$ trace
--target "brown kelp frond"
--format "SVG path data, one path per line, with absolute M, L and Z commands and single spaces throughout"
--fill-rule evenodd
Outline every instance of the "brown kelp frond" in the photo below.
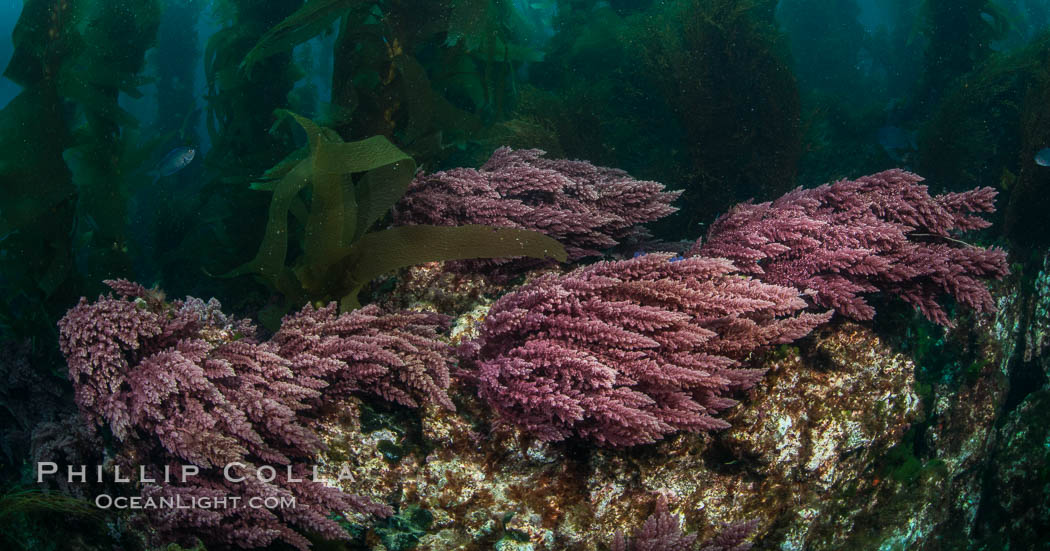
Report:
M 276 54 L 287 51 L 332 27 L 333 23 L 356 6 L 370 4 L 363 0 L 310 0 L 299 9 L 265 33 L 247 54 L 240 66 L 250 75 L 254 67 L 260 62 Z
M 403 196 L 416 170 L 415 162 L 383 136 L 345 143 L 335 133 L 306 118 L 287 111 L 280 111 L 281 118 L 291 118 L 306 132 L 308 146 L 290 156 L 265 174 L 267 180 L 254 188 L 273 192 L 264 239 L 255 258 L 223 276 L 228 277 L 253 274 L 284 295 L 288 306 L 308 300 L 340 300 L 344 308 L 357 307 L 357 292 L 371 279 L 391 270 L 431 261 L 522 256 L 566 260 L 565 249 L 556 241 L 539 233 L 477 226 L 395 228 L 371 234 L 366 232 Z M 289 227 L 289 214 L 301 224 L 301 254 L 289 263 L 289 234 L 298 229 Z

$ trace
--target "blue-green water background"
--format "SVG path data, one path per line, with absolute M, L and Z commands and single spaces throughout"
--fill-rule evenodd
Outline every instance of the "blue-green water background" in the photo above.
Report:
M 296 46 L 245 66 L 245 56 L 267 31 L 304 4 L 301 0 L 29 0 L 0 2 L 0 118 L 0 328 L 5 346 L 16 346 L 55 391 L 44 397 L 3 395 L 4 404 L 36 399 L 37 408 L 7 406 L 4 415 L 3 484 L 16 485 L 27 453 L 27 430 L 52 414 L 50 403 L 70 405 L 54 323 L 81 296 L 97 296 L 106 278 L 122 277 L 165 288 L 171 296 L 219 296 L 229 311 L 255 318 L 275 301 L 273 290 L 249 278 L 215 278 L 252 258 L 263 236 L 269 197 L 251 185 L 303 143 L 304 137 L 289 124 L 277 124 L 276 109 L 289 109 L 333 127 L 346 141 L 384 134 L 427 171 L 482 164 L 498 145 L 542 148 L 552 156 L 584 159 L 684 190 L 678 213 L 651 226 L 662 241 L 694 240 L 733 203 L 770 200 L 791 189 L 898 167 L 918 172 L 937 193 L 991 186 L 1000 192 L 993 227 L 973 237 L 974 243 L 1006 247 L 1016 273 L 1028 278 L 1049 244 L 1050 168 L 1035 163 L 1036 154 L 1050 145 L 1050 0 L 682 0 L 678 1 L 486 0 L 345 2 L 351 14 Z M 196 147 L 195 161 L 173 175 L 157 179 L 152 171 L 169 150 Z M 927 380 L 952 377 L 937 360 L 942 349 L 924 367 Z M 1017 375 L 1016 388 L 1035 388 L 1046 382 L 1034 373 Z M 936 329 L 910 318 L 908 330 L 936 334 Z
M 744 199 L 769 200 L 790 189 L 901 166 L 924 175 L 935 191 L 991 186 L 1003 191 L 995 233 L 1026 247 L 1048 240 L 1039 210 L 1048 175 L 1032 159 L 1049 142 L 1039 96 L 1045 84 L 1045 48 L 1050 8 L 1045 1 L 768 1 L 558 1 L 342 2 L 374 7 L 356 15 L 366 33 L 339 43 L 337 23 L 292 50 L 262 59 L 247 78 L 243 57 L 264 33 L 304 3 L 182 0 L 115 3 L 108 13 L 83 0 L 70 3 L 29 2 L 48 12 L 46 26 L 24 25 L 27 56 L 52 55 L 58 99 L 31 107 L 56 118 L 45 122 L 29 108 L 24 115 L 40 127 L 14 139 L 41 156 L 34 161 L 62 172 L 47 178 L 49 191 L 16 176 L 5 179 L 7 208 L 35 216 L 60 203 L 68 210 L 45 225 L 67 231 L 72 265 L 90 291 L 103 278 L 121 274 L 180 293 L 223 294 L 222 284 L 201 274 L 223 272 L 250 257 L 264 220 L 266 197 L 248 188 L 303 140 L 288 126 L 273 128 L 275 109 L 289 109 L 335 127 L 345 140 L 385 134 L 427 170 L 480 165 L 497 145 L 544 148 L 553 156 L 585 159 L 684 190 L 680 213 L 653 226 L 659 238 L 694 240 L 717 215 Z M 155 182 L 148 176 L 167 152 L 182 145 L 197 148 L 196 161 L 178 174 Z M 8 104 L 36 76 L 25 60 L 14 60 L 0 83 L 0 104 Z M 40 278 L 46 266 L 20 274 L 14 267 L 3 272 L 11 288 Z M 0 34 L 10 36 L 22 6 L 5 2 Z M 69 32 L 78 38 L 68 49 L 42 46 L 49 32 Z M 0 65 L 11 59 L 13 42 L 0 45 Z M 110 158 L 94 167 L 82 160 Z

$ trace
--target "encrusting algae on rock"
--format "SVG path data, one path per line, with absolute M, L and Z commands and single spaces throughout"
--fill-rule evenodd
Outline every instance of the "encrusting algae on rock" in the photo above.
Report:
M 712 434 L 683 434 L 626 453 L 574 443 L 542 443 L 510 425 L 491 427 L 470 420 L 486 419 L 485 407 L 466 387 L 452 387 L 458 414 L 434 407 L 420 409 L 422 429 L 419 451 L 391 462 L 385 458 L 376 441 L 389 432 L 363 433 L 355 426 L 328 426 L 323 436 L 340 455 L 360 458 L 349 487 L 375 498 L 393 493 L 433 514 L 432 529 L 418 540 L 421 550 L 481 549 L 502 530 L 526 536 L 531 550 L 605 550 L 617 530 L 639 527 L 658 496 L 667 495 L 671 510 L 683 516 L 685 527 L 709 538 L 721 524 L 756 518 L 756 534 L 806 543 L 809 523 L 795 512 L 811 508 L 817 514 L 840 513 L 842 505 L 833 498 L 855 491 L 851 481 L 866 479 L 865 470 L 899 440 L 921 411 L 914 387 L 913 363 L 891 351 L 869 331 L 855 324 L 820 331 L 810 348 L 821 360 L 804 359 L 795 348 L 768 360 L 769 374 L 753 388 L 746 404 L 730 410 L 726 417 L 733 428 Z
M 581 551 L 989 551 L 1043 549 L 1050 529 L 1050 217 L 1050 124 L 1050 0 L 835 0 L 448 0 L 24 0 L 0 5 L 0 28 L 11 30 L 0 93 L 0 549 L 18 550 Z
M 932 321 L 951 326 L 940 303 L 946 293 L 978 311 L 991 308 L 984 280 L 1006 274 L 1005 257 L 997 250 L 961 248 L 949 232 L 983 227 L 975 213 L 990 210 L 990 191 L 932 197 L 913 179 L 890 173 L 819 189 L 830 199 L 795 228 L 768 227 L 765 218 L 743 220 L 765 229 L 720 242 L 727 253 L 747 257 L 754 246 L 762 252 L 745 273 L 729 259 L 708 257 L 702 247 L 687 255 L 652 253 L 570 269 L 525 273 L 525 281 L 445 273 L 448 266 L 429 264 L 403 273 L 393 292 L 375 304 L 340 314 L 336 304 L 309 305 L 283 319 L 271 338 L 261 341 L 247 322 L 231 332 L 216 303 L 102 297 L 95 303 L 81 302 L 61 323 L 63 345 L 83 409 L 98 423 L 111 425 L 124 452 L 196 462 L 216 484 L 220 459 L 231 458 L 247 464 L 317 465 L 345 491 L 321 485 L 250 486 L 246 489 L 311 498 L 308 516 L 280 510 L 260 517 L 235 511 L 220 515 L 258 545 L 281 539 L 303 550 L 312 545 L 303 532 L 357 541 L 375 548 L 476 549 L 515 547 L 556 550 L 634 549 L 698 536 L 733 548 L 747 532 L 788 549 L 837 549 L 847 533 L 828 527 L 871 520 L 871 495 L 893 485 L 875 467 L 903 444 L 910 425 L 922 417 L 913 363 L 864 327 L 836 319 L 818 305 L 853 305 L 845 317 L 868 318 L 861 295 L 886 290 L 919 307 Z M 864 238 L 883 247 L 860 250 L 850 231 L 811 245 L 843 216 L 856 216 L 880 228 Z M 205 543 L 230 544 L 234 533 L 213 528 L 206 515 L 155 518 L 171 531 L 181 522 L 200 527 Z M 143 487 L 145 493 L 200 493 L 201 488 L 165 482 Z M 141 286 L 117 281 L 113 289 L 127 297 L 154 297 Z M 190 441 L 168 428 L 180 420 L 197 424 Z M 908 233 L 922 212 L 932 236 Z M 934 270 L 910 270 L 905 259 L 926 258 Z M 202 339 L 213 334 L 229 335 L 229 342 Z M 747 389 L 746 407 L 733 407 Z M 620 179 L 618 186 L 646 185 Z

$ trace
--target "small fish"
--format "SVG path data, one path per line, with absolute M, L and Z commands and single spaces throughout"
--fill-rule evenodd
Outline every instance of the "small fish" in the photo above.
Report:
M 1050 167 L 1050 146 L 1042 149 L 1035 155 L 1034 159 L 1037 165 L 1046 167 Z
M 913 131 L 908 131 L 896 126 L 888 125 L 880 128 L 877 133 L 877 138 L 879 143 L 887 154 L 895 161 L 901 161 L 907 153 L 914 151 L 917 147 L 916 133 Z
M 180 171 L 189 165 L 196 155 L 196 149 L 192 147 L 180 147 L 174 149 L 167 154 L 157 166 L 154 172 L 160 177 L 170 176 Z

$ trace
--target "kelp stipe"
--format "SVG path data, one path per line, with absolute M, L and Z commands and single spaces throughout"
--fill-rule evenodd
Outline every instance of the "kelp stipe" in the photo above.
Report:
M 146 52 L 153 44 L 160 15 L 158 1 L 98 2 L 35 0 L 26 2 L 12 37 L 15 50 L 4 74 L 24 90 L 0 111 L 0 189 L 0 238 L 14 255 L 0 260 L 5 297 L 0 308 L 1 324 L 18 332 L 33 333 L 51 325 L 59 307 L 89 288 L 101 276 L 130 270 L 127 219 L 127 200 L 143 180 L 136 170 L 149 155 L 153 142 L 142 144 L 133 133 L 138 121 L 119 104 L 122 96 L 139 97 Z
M 930 175 L 930 179 L 953 191 L 963 190 L 989 182 L 996 182 L 1003 195 L 1000 201 L 1002 232 L 1015 247 L 1037 250 L 1050 242 L 1045 213 L 1050 204 L 1046 190 L 1050 180 L 1050 173 L 1034 161 L 1035 154 L 1050 141 L 1050 68 L 1050 34 L 1017 51 L 995 57 L 958 79 L 944 95 L 939 107 L 925 124 L 919 136 L 920 170 Z
M 479 142 L 488 142 L 496 121 L 507 118 L 517 98 L 516 73 L 523 63 L 541 61 L 544 53 L 527 44 L 528 38 L 519 30 L 525 23 L 507 0 L 475 0 L 446 3 L 407 4 L 360 0 L 310 0 L 263 33 L 239 62 L 238 72 L 250 80 L 264 72 L 268 59 L 287 54 L 298 45 L 334 28 L 338 31 L 334 55 L 331 125 L 347 140 L 382 134 L 413 156 L 429 162 Z
M 375 277 L 395 269 L 433 261 L 522 256 L 566 260 L 566 252 L 560 243 L 538 232 L 473 225 L 456 227 L 421 226 L 399 227 L 367 233 L 405 192 L 415 173 L 416 163 L 382 135 L 355 142 L 343 142 L 334 132 L 292 112 L 279 111 L 279 119 L 292 118 L 307 134 L 308 144 L 266 173 L 267 181 L 255 184 L 254 189 L 273 191 L 265 234 L 256 258 L 224 275 L 228 278 L 252 273 L 270 287 L 283 294 L 286 303 L 281 312 L 302 302 L 339 300 L 342 310 L 357 308 L 360 289 Z M 301 254 L 289 261 L 289 214 L 301 224 Z M 355 182 L 351 175 L 362 174 Z M 300 193 L 309 190 L 308 198 Z

